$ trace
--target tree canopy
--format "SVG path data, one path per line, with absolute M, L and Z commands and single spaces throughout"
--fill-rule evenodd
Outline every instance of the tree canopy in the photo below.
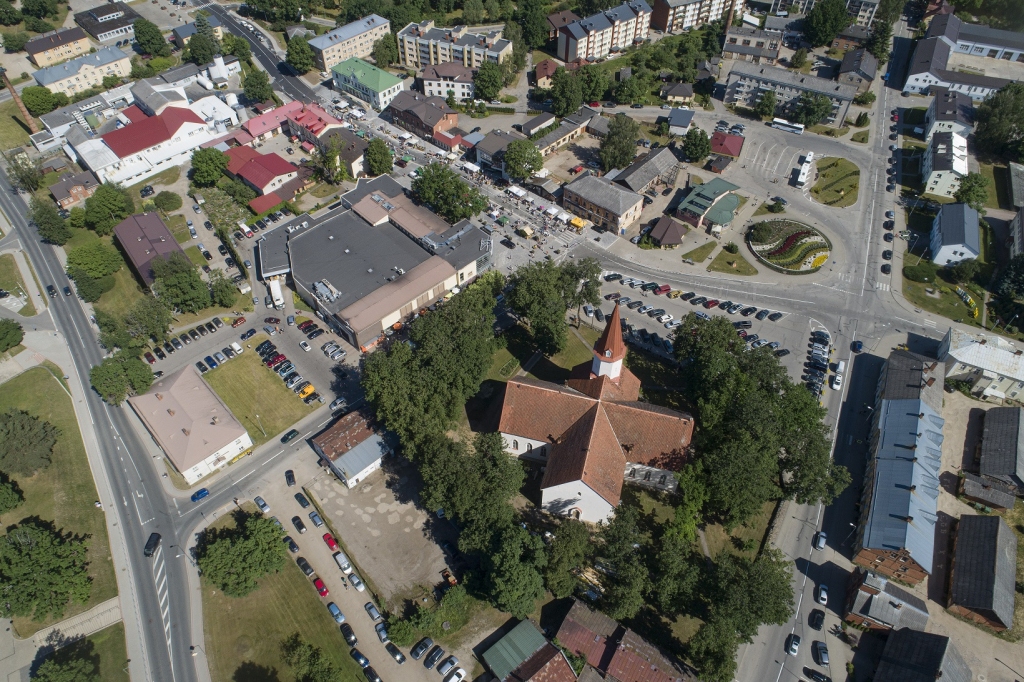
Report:
M 829 45 L 841 31 L 850 25 L 853 20 L 849 15 L 844 0 L 819 0 L 804 19 L 804 33 L 813 46 Z
M 583 258 L 556 264 L 551 261 L 537 261 L 516 270 L 510 280 L 511 289 L 507 294 L 507 304 L 519 317 L 527 322 L 534 341 L 542 352 L 550 356 L 562 350 L 567 342 L 567 327 L 564 316 L 567 310 L 580 307 L 585 303 L 600 304 L 600 279 L 601 263 L 594 258 Z
M 22 523 L 9 529 L 4 543 L 0 543 L 0 611 L 5 617 L 20 616 L 40 621 L 50 618 L 60 619 L 70 602 L 86 603 L 91 589 L 91 579 L 88 574 L 88 538 L 67 533 L 57 529 L 49 522 L 36 519 Z
M 985 214 L 984 208 L 988 200 L 987 179 L 979 173 L 974 172 L 970 172 L 960 179 L 960 183 L 953 197 L 958 203 L 966 203 L 980 213 Z
M 119 350 L 112 356 L 103 360 L 100 365 L 94 365 L 90 371 L 90 384 L 108 404 L 118 405 L 130 394 L 142 394 L 152 385 L 153 375 L 148 365 L 138 357 L 130 354 L 123 350 Z
M 0 319 L 0 352 L 5 352 L 22 342 L 24 335 L 24 331 L 20 323 L 14 320 L 6 319 Z
M 309 46 L 307 40 L 301 36 L 296 36 L 288 42 L 286 62 L 300 74 L 304 74 L 313 69 L 315 62 L 312 50 Z
M 184 312 L 194 313 L 211 306 L 211 298 L 209 288 L 199 275 L 194 265 L 182 253 L 172 253 L 168 259 L 154 259 L 151 264 L 155 279 L 154 290 L 167 305 Z
M 383 69 L 399 61 L 399 51 L 396 36 L 389 32 L 376 41 L 373 46 L 372 55 L 375 63 L 378 67 Z
M 370 174 L 375 176 L 389 174 L 393 169 L 393 156 L 387 144 L 381 138 L 375 138 L 369 142 L 365 155 L 365 158 L 368 170 Z
M 92 277 L 97 278 L 115 273 L 122 267 L 124 261 L 117 249 L 103 241 L 97 240 L 88 244 L 71 249 L 67 255 L 67 269 L 72 270 L 80 270 Z
M 469 186 L 456 172 L 446 165 L 438 163 L 431 163 L 421 168 L 418 177 L 413 181 L 412 192 L 417 201 L 428 205 L 436 213 L 452 223 L 474 216 L 487 208 L 487 202 L 477 189 Z
M 117 184 L 104 183 L 97 188 L 93 195 L 86 199 L 85 206 L 85 220 L 86 226 L 95 231 L 97 235 L 104 236 L 111 233 L 114 227 L 128 216 L 134 213 L 135 207 L 133 199 L 123 187 Z
M 272 573 L 277 573 L 284 567 L 286 559 L 284 546 L 280 540 L 281 534 L 278 525 L 271 519 L 260 514 L 239 516 L 236 527 L 213 531 L 206 529 L 197 547 L 197 562 L 205 577 L 230 597 L 244 597 L 257 589 L 259 579 Z
M 986 153 L 1016 161 L 1024 161 L 1024 83 L 1012 82 L 1002 88 L 991 97 L 979 105 L 976 110 L 975 142 L 980 150 Z
M 476 98 L 488 101 L 495 99 L 503 86 L 503 72 L 501 67 L 498 63 L 487 60 L 481 64 L 473 78 L 475 88 Z
M 336 682 L 339 678 L 339 673 L 332 662 L 321 649 L 303 640 L 297 632 L 282 643 L 282 657 L 285 663 L 293 669 L 295 679 L 299 682 Z
M 196 33 L 191 37 L 186 48 L 188 53 L 188 60 L 198 66 L 202 66 L 212 62 L 214 57 L 217 53 L 217 48 L 214 40 L 205 35 Z
M 570 596 L 574 593 L 579 582 L 574 572 L 582 568 L 593 552 L 589 528 L 583 522 L 570 518 L 564 518 L 560 523 L 549 546 L 549 558 L 544 575 L 546 588 L 558 599 Z
M 160 191 L 153 199 L 154 205 L 160 210 L 166 213 L 176 210 L 182 207 L 183 203 L 181 196 L 173 192 L 167 191 Z
M 0 472 L 30 476 L 49 466 L 53 448 L 60 433 L 59 429 L 51 424 L 22 410 L 12 408 L 0 414 Z
M 543 158 L 539 149 L 531 140 L 514 140 L 508 144 L 504 154 L 504 161 L 507 174 L 512 178 L 519 181 L 532 177 L 534 173 L 543 168 Z
M 144 18 L 140 18 L 135 20 L 133 25 L 135 38 L 139 45 L 143 53 L 153 56 L 168 57 L 171 53 L 170 45 L 164 37 L 162 31 L 152 22 Z
M 243 89 L 244 95 L 249 102 L 258 103 L 271 99 L 273 96 L 273 90 L 270 84 L 268 74 L 260 69 L 251 69 L 245 76 L 243 80 Z
M 623 114 L 616 114 L 609 123 L 609 132 L 601 142 L 599 154 L 601 159 L 603 170 L 609 171 L 615 168 L 624 169 L 634 160 L 637 148 L 636 141 L 640 136 L 640 127 L 638 122 Z
M 557 116 L 565 116 L 578 110 L 584 101 L 582 81 L 574 74 L 569 72 L 563 67 L 558 67 L 552 77 L 552 111 Z
M 191 161 L 193 182 L 200 187 L 210 187 L 216 184 L 227 168 L 229 159 L 226 154 L 215 148 L 196 149 L 192 154 Z
M 54 204 L 48 201 L 41 201 L 33 195 L 30 204 L 32 219 L 41 238 L 52 244 L 61 245 L 65 244 L 72 238 L 72 233 L 66 221 L 60 217 Z
M 772 90 L 764 92 L 754 109 L 755 113 L 763 118 L 774 117 L 777 104 L 777 98 L 776 93 Z
M 1019 254 L 1011 259 L 1008 265 L 1002 272 L 997 289 L 998 294 L 1005 299 L 1010 300 L 1015 300 L 1024 298 L 1024 254 Z
M 695 127 L 691 127 L 687 132 L 683 140 L 683 150 L 688 160 L 692 163 L 700 165 L 707 159 L 711 152 L 711 144 L 710 139 L 707 134 L 703 129 Z
M 38 117 L 52 111 L 59 106 L 64 106 L 69 102 L 65 95 L 51 92 L 48 88 L 40 86 L 28 86 L 21 91 L 22 100 L 26 107 L 32 115 Z
M 496 607 L 522 620 L 534 609 L 536 601 L 544 595 L 544 584 L 541 572 L 547 561 L 542 540 L 516 524 L 512 524 L 505 527 L 496 539 L 495 545 L 489 558 L 488 575 L 491 599 Z
M 806 126 L 811 126 L 819 124 L 832 113 L 832 101 L 826 96 L 819 93 L 803 93 L 798 101 L 795 109 L 794 120 Z

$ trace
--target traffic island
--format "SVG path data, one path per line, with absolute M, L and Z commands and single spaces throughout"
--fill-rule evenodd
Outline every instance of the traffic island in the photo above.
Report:
M 854 205 L 858 198 L 860 170 L 857 166 L 846 159 L 834 157 L 825 157 L 817 161 L 818 178 L 810 193 L 816 201 L 825 205 L 837 208 L 842 208 Z
M 752 226 L 747 235 L 747 245 L 757 260 L 773 270 L 786 274 L 810 274 L 818 271 L 830 258 L 832 247 L 831 243 L 825 235 L 810 225 L 787 219 L 778 219 L 758 223 Z

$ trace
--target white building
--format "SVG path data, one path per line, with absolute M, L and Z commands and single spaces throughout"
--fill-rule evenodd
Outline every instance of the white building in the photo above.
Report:
M 926 112 L 924 127 L 926 141 L 930 141 L 935 133 L 948 132 L 967 138 L 973 130 L 973 113 L 974 109 L 972 99 L 964 93 L 953 91 L 934 85 L 931 89 L 934 96 Z
M 930 246 L 933 262 L 940 265 L 953 265 L 963 260 L 979 258 L 981 250 L 981 237 L 978 212 L 966 204 L 958 203 L 954 204 L 943 204 L 933 222 L 930 237 Z
M 1024 400 L 1024 353 L 1003 337 L 992 335 L 971 335 L 951 327 L 941 342 L 937 354 L 940 361 L 945 364 L 945 380 L 953 379 L 970 382 L 972 389 L 972 394 L 982 399 L 1000 402 L 1004 399 Z
M 474 99 L 475 89 L 473 78 L 475 71 L 457 62 L 448 62 L 442 64 L 432 65 L 425 67 L 421 78 L 423 93 L 428 96 L 439 96 L 446 99 L 450 90 L 457 102 Z
M 311 440 L 312 447 L 331 470 L 348 488 L 353 488 L 381 467 L 383 457 L 392 452 L 392 448 L 382 435 L 378 433 L 379 429 L 369 411 L 359 410 L 348 413 Z
M 119 79 L 128 77 L 131 71 L 131 64 L 129 56 L 115 46 L 107 46 L 93 53 L 84 55 L 57 65 L 38 70 L 33 75 L 38 85 L 48 88 L 51 92 L 64 94 L 70 97 L 76 93 L 102 86 L 104 77 L 113 76 Z
M 131 397 L 128 401 L 155 441 L 190 486 L 252 450 L 253 443 L 246 430 L 194 368 L 190 366 L 156 381 L 147 394 Z
M 331 71 L 335 91 L 346 92 L 367 103 L 377 111 L 383 111 L 405 86 L 403 80 L 358 58 L 351 58 L 334 66 Z
M 743 6 L 743 0 L 708 0 L 654 0 L 650 25 L 654 28 L 671 33 L 676 33 L 720 19 L 727 15 L 732 3 L 737 17 L 741 13 Z
M 642 42 L 649 37 L 652 9 L 644 0 L 630 0 L 620 5 L 561 27 L 558 32 L 556 55 L 563 61 L 570 62 L 580 59 L 599 59 L 613 53 Z
M 924 180 L 924 193 L 945 197 L 952 197 L 959 187 L 961 181 L 968 173 L 967 140 L 963 137 L 953 132 L 941 132 L 933 135 L 929 147 L 922 159 L 922 176 Z

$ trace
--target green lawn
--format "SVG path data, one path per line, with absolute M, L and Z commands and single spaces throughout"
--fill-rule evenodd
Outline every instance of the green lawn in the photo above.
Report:
M 5 151 L 20 146 L 30 146 L 29 129 L 14 100 L 9 100 L 0 104 L 0 149 Z M 42 131 L 43 127 L 36 118 L 37 127 Z
M 14 477 L 24 494 L 26 503 L 3 517 L 4 528 L 30 517 L 52 520 L 59 529 L 89 536 L 89 572 L 93 582 L 88 601 L 84 604 L 71 604 L 61 618 L 38 622 L 23 618 L 14 618 L 14 626 L 20 638 L 28 637 L 39 629 L 84 611 L 118 594 L 103 510 L 96 508 L 94 504 L 98 497 L 71 400 L 57 379 L 45 367 L 35 367 L 5 382 L 0 390 L 0 412 L 12 408 L 21 409 L 60 428 L 60 435 L 54 448 L 50 466 L 33 476 L 24 478 Z
M 152 185 L 157 194 L 165 187 L 174 184 L 180 177 L 181 171 L 180 167 L 175 166 L 167 169 L 147 179 L 128 188 L 129 192 L 137 206 L 141 206 L 143 200 L 141 196 L 141 189 L 147 185 Z M 186 196 L 182 196 L 183 204 L 190 204 L 190 199 Z
M 235 311 L 244 312 L 250 312 L 254 309 L 250 294 L 243 294 L 239 293 L 234 304 L 227 308 L 213 307 L 207 308 L 195 313 L 183 313 L 173 316 L 172 328 L 179 333 L 183 330 L 191 327 L 201 320 L 207 320 L 212 317 L 219 316 L 227 322 L 231 320 L 224 319 L 236 317 Z
M 129 682 L 129 676 L 126 671 L 128 661 L 125 638 L 124 625 L 119 622 L 84 639 L 73 643 L 59 650 L 58 656 L 63 660 L 90 659 L 96 660 L 100 679 L 106 682 Z M 46 659 L 54 657 L 51 653 Z
M 142 289 L 129 267 L 126 265 L 113 275 L 115 282 L 114 288 L 101 296 L 100 300 L 95 303 L 93 307 L 111 314 L 122 315 L 138 301 L 145 298 L 146 294 Z
M 859 143 L 863 143 L 865 144 L 869 142 L 870 130 L 863 130 L 855 133 L 851 136 L 851 141 Z
M 343 189 L 339 186 L 332 185 L 328 183 L 320 183 L 312 188 L 309 192 L 311 195 L 317 198 L 324 198 L 332 196 Z
M 1010 194 L 1010 181 L 1008 166 L 980 163 L 980 173 L 986 180 L 988 192 L 988 198 L 985 204 L 986 208 L 995 208 L 1013 210 Z
M 24 281 L 17 266 L 14 254 L 2 254 L 0 258 L 0 288 L 10 292 L 12 296 L 24 295 L 26 303 L 18 312 L 27 317 L 35 316 L 37 312 L 25 288 Z
M 281 659 L 281 643 L 296 631 L 307 642 L 320 648 L 341 673 L 339 681 L 356 682 L 363 679 L 337 626 L 307 579 L 290 557 L 283 571 L 261 579 L 259 588 L 245 598 L 230 598 L 202 579 L 205 651 L 210 662 L 210 671 L 213 682 L 290 682 L 295 679 L 291 670 Z M 214 527 L 233 523 L 231 516 L 225 516 Z M 367 642 L 373 650 L 381 647 Z M 358 619 L 360 614 L 347 614 Z
M 774 502 L 766 502 L 760 511 L 745 524 L 736 527 L 729 533 L 724 527 L 717 524 L 709 524 L 704 529 L 709 552 L 713 558 L 717 556 L 724 551 L 751 559 L 755 557 L 767 530 L 775 504 Z
M 826 205 L 838 208 L 851 206 L 856 202 L 859 188 L 859 169 L 855 164 L 843 158 L 831 157 L 826 157 L 819 160 L 817 164 L 819 179 L 811 190 L 817 201 Z
M 274 372 L 264 366 L 255 352 L 247 350 L 239 356 L 204 375 L 206 380 L 227 405 L 234 415 L 249 432 L 255 447 L 273 438 L 313 411 L 312 407 L 306 406 L 280 379 Z M 253 348 L 267 338 L 265 334 L 258 334 L 246 343 Z M 323 392 L 329 387 L 320 385 L 319 390 Z M 257 413 L 261 419 L 256 420 Z
M 835 138 L 843 137 L 850 132 L 850 128 L 846 126 L 837 129 L 835 127 L 823 125 L 816 125 L 808 128 L 808 131 L 817 134 Z
M 198 267 L 202 267 L 207 262 L 197 246 L 191 246 L 183 250 L 193 264 Z
M 753 266 L 740 254 L 731 254 L 722 249 L 708 267 L 708 270 L 713 272 L 730 273 L 745 276 L 752 276 L 758 274 L 757 269 Z
M 914 282 L 904 277 L 903 282 L 903 293 L 905 298 L 920 308 L 966 324 L 981 325 L 981 313 L 977 319 L 970 317 L 970 310 L 950 287 L 942 281 L 923 283 Z M 937 298 L 927 293 L 926 289 L 938 290 L 938 286 L 948 290 L 940 293 Z M 907 258 L 908 264 L 915 265 L 917 260 L 916 256 Z M 976 303 L 980 306 L 982 302 L 978 297 L 972 294 Z
M 772 212 L 767 208 L 771 205 L 771 202 L 764 202 L 754 212 L 752 217 L 757 217 L 763 215 L 776 215 L 781 216 L 785 212 L 777 214 Z
M 169 230 L 179 244 L 187 242 L 191 240 L 191 235 L 188 229 L 187 222 L 187 218 L 181 214 L 173 214 L 164 217 L 163 219 Z
M 548 358 L 543 359 L 533 366 L 529 375 L 539 379 L 561 383 L 568 377 L 570 368 L 589 360 L 593 356 L 591 347 L 585 344 L 570 330 L 567 334 L 567 343 L 565 348 L 560 352 Z
M 714 241 L 710 241 L 686 253 L 682 254 L 682 259 L 690 259 L 697 263 L 704 261 L 714 250 L 718 245 L 718 243 Z

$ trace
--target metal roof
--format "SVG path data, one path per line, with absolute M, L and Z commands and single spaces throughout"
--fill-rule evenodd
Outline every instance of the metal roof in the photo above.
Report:
M 988 336 L 980 334 L 976 337 L 951 327 L 948 333 L 949 341 L 947 355 L 942 360 L 948 363 L 951 358 L 962 364 L 996 373 L 1000 375 L 1010 377 L 1019 382 L 1024 382 L 1024 354 L 1018 354 L 1018 349 L 1004 338 L 997 336 Z
M 956 204 L 946 204 L 941 207 L 937 219 L 943 245 L 964 245 L 975 253 L 981 253 L 979 217 L 978 211 L 966 204 L 958 203 Z M 943 133 L 938 133 L 933 137 L 937 138 Z
M 667 147 L 662 147 L 648 153 L 637 159 L 629 166 L 616 176 L 615 182 L 635 191 L 640 191 L 648 186 L 653 180 L 677 166 L 677 160 L 672 151 Z
M 733 66 L 729 75 L 730 83 L 735 79 L 752 79 L 794 88 L 802 91 L 819 93 L 838 100 L 851 101 L 857 94 L 856 86 L 839 84 L 832 80 L 804 74 L 787 69 L 768 66 L 760 66 L 752 63 L 740 62 Z
M 617 217 L 623 215 L 642 201 L 642 197 L 637 193 L 616 185 L 607 179 L 588 174 L 582 174 L 565 186 L 565 190 L 573 193 L 596 206 L 605 210 Z
M 1016 569 L 1017 539 L 1015 534 L 1000 516 L 963 515 L 960 519 L 956 538 L 950 583 L 950 603 L 993 616 L 1007 628 L 1013 627 Z
M 107 46 L 93 53 L 81 56 L 58 65 L 36 71 L 33 75 L 39 85 L 45 86 L 77 75 L 83 66 L 88 65 L 98 68 L 129 58 L 123 51 L 113 46 Z
M 322 51 L 336 44 L 344 42 L 379 27 L 388 25 L 389 21 L 376 14 L 372 14 L 358 20 L 342 26 L 315 38 L 308 40 L 310 47 Z
M 995 407 L 985 412 L 982 441 L 980 451 L 980 463 L 979 474 L 1000 477 L 1014 475 L 1020 480 L 1024 480 L 1024 440 L 1024 432 L 1021 428 L 1021 418 L 1024 409 L 1017 407 Z
M 973 673 L 947 636 L 922 632 L 906 628 L 901 628 L 890 633 L 879 664 L 874 676 L 874 682 L 935 682 L 941 677 L 942 682 L 972 682 Z
M 483 660 L 499 680 L 505 680 L 509 674 L 544 646 L 547 642 L 542 632 L 531 622 L 527 620 L 523 620 L 481 655 Z
M 1010 161 L 1009 166 L 1011 185 L 1011 197 L 1012 203 L 1015 208 L 1020 208 L 1024 207 L 1024 165 Z
M 907 627 L 923 631 L 928 623 L 929 616 L 926 603 L 921 599 L 891 582 L 885 577 L 860 569 L 863 576 L 862 586 L 869 589 L 857 589 L 851 611 L 891 628 Z

